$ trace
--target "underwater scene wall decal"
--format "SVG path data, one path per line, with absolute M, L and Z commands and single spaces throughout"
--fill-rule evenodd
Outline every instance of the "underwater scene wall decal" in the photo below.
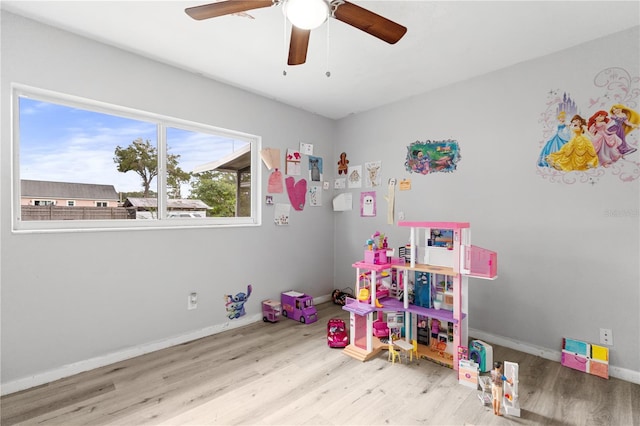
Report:
M 461 158 L 459 145 L 457 141 L 452 140 L 434 141 L 427 140 L 423 142 L 417 141 L 408 146 L 408 150 L 405 165 L 406 170 L 412 173 L 416 173 L 425 175 L 430 173 L 441 172 L 452 172 L 456 170 L 457 164 Z

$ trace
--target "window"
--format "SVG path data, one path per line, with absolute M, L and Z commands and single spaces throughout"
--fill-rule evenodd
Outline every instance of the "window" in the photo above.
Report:
M 243 225 L 260 225 L 260 185 L 259 160 L 260 138 L 256 136 L 69 96 L 19 85 L 13 87 L 14 129 L 14 230 L 37 230 L 214 226 Z M 47 213 L 41 207 L 48 206 Z

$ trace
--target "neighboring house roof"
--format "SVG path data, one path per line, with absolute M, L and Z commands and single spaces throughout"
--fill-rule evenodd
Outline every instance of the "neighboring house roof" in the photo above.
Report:
M 202 201 L 197 199 L 169 199 L 167 203 L 167 209 L 209 209 L 210 207 Z M 124 203 L 124 207 L 149 208 L 157 208 L 157 198 L 146 198 L 128 197 Z
M 247 145 L 216 161 L 211 162 L 196 166 L 194 169 L 194 173 L 199 173 L 216 170 L 223 171 L 237 171 L 246 169 L 251 166 L 251 145 L 247 143 Z
M 118 201 L 119 197 L 113 185 L 78 183 L 59 182 L 30 180 L 21 180 L 21 198 L 50 198 L 76 200 L 80 199 L 99 200 L 113 200 Z

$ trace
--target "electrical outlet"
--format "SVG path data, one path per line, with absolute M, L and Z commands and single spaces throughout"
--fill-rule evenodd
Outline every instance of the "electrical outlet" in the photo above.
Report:
M 604 345 L 611 346 L 613 346 L 613 340 L 612 331 L 611 329 L 607 329 L 601 328 L 600 331 L 600 343 Z
M 192 310 L 197 308 L 198 297 L 196 292 L 193 292 L 188 295 L 188 302 L 187 306 L 188 310 Z

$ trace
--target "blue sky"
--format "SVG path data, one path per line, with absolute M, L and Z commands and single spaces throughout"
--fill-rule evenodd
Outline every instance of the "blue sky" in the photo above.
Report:
M 81 183 L 112 184 L 118 192 L 141 191 L 141 177 L 133 172 L 119 173 L 113 159 L 116 146 L 127 147 L 136 139 L 148 140 L 156 147 L 156 123 L 119 117 L 26 98 L 20 98 L 20 178 L 25 179 Z M 208 134 L 169 128 L 167 137 L 170 153 L 180 155 L 180 165 L 184 171 L 192 171 L 195 166 L 219 159 L 247 143 Z M 187 187 L 183 187 L 183 197 L 188 194 Z

